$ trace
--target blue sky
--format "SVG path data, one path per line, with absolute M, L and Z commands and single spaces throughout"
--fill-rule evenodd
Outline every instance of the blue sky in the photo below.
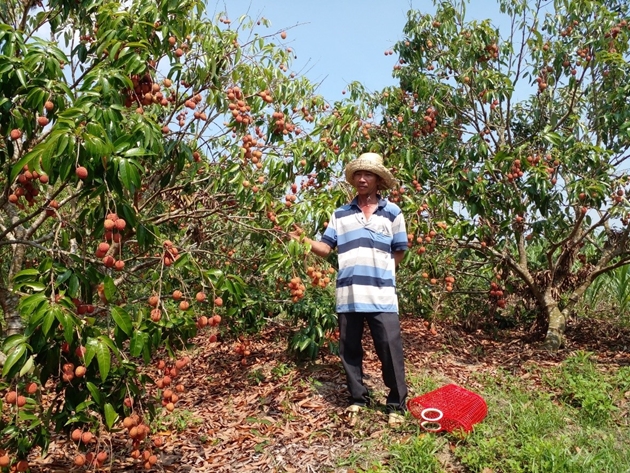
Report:
M 286 46 L 292 48 L 297 58 L 291 68 L 315 82 L 322 82 L 318 92 L 330 101 L 341 99 L 348 83 L 359 80 L 369 91 L 379 90 L 386 86 L 396 84 L 391 74 L 397 59 L 395 55 L 385 55 L 403 35 L 407 11 L 413 9 L 428 13 L 435 10 L 433 3 L 427 0 L 217 0 L 208 2 L 208 13 L 212 15 L 225 10 L 232 21 L 236 21 L 239 16 L 246 14 L 254 18 L 264 17 L 271 21 L 270 34 L 282 30 L 287 30 Z M 497 10 L 497 0 L 472 0 L 467 7 L 467 19 L 479 19 L 492 16 Z
M 396 61 L 396 55 L 387 56 L 383 54 L 400 39 L 410 5 L 410 0 L 224 0 L 218 0 L 216 4 L 217 11 L 227 11 L 230 19 L 234 21 L 241 15 L 246 13 L 255 18 L 263 16 L 271 21 L 270 33 L 280 30 L 287 30 L 286 46 L 291 47 L 297 57 L 292 66 L 297 71 L 315 82 L 321 82 L 319 92 L 329 100 L 341 99 L 347 84 L 353 81 L 360 81 L 369 90 L 374 91 L 395 83 L 391 73 Z M 432 12 L 433 6 L 430 2 L 423 2 Z

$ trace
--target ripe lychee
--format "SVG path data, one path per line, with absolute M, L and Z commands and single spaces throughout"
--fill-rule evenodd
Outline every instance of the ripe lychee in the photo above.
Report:
M 76 168 L 76 174 L 78 178 L 83 180 L 87 178 L 88 176 L 88 172 L 86 168 L 82 166 L 80 166 Z

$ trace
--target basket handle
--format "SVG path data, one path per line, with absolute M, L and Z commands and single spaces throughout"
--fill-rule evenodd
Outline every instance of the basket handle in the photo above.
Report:
M 421 423 L 421 427 L 425 430 L 429 432 L 438 432 L 443 429 L 442 428 L 441 424 L 439 422 L 431 421 L 424 421 Z
M 439 409 L 430 407 L 423 410 L 422 410 L 421 414 L 420 414 L 422 418 L 423 419 L 428 422 L 436 422 L 443 418 L 443 412 Z

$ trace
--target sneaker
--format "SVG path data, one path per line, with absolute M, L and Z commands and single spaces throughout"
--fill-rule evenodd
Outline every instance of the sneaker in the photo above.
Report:
M 395 428 L 400 427 L 405 423 L 405 416 L 402 414 L 398 412 L 393 411 L 388 414 L 388 423 L 389 427 Z
M 345 416 L 347 424 L 351 427 L 355 425 L 358 419 L 360 411 L 364 408 L 362 406 L 354 404 L 346 408 L 345 412 Z

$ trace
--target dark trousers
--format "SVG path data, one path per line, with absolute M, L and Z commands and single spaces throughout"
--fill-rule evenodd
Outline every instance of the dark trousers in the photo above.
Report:
M 347 382 L 352 404 L 365 405 L 369 402 L 368 390 L 363 383 L 363 352 L 362 341 L 364 321 L 367 321 L 374 344 L 375 350 L 380 361 L 383 380 L 389 391 L 386 402 L 388 410 L 404 410 L 407 392 L 400 324 L 397 313 L 338 313 L 340 336 L 339 354 L 347 377 Z

